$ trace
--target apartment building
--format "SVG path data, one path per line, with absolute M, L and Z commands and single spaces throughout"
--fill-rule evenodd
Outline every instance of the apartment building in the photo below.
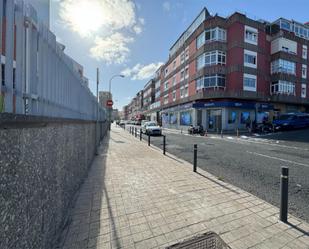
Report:
M 217 15 L 211 16 L 205 7 L 188 28 L 179 38 L 171 48 L 169 52 L 169 59 L 163 67 L 160 79 L 160 105 L 152 110 L 160 112 L 163 126 L 173 128 L 185 128 L 190 125 L 202 124 L 207 130 L 232 130 L 238 128 L 244 128 L 248 122 L 270 120 L 279 113 L 302 111 L 309 111 L 308 67 L 309 25 L 299 23 L 281 18 L 272 23 L 262 20 L 253 20 L 242 14 L 237 12 L 226 18 Z

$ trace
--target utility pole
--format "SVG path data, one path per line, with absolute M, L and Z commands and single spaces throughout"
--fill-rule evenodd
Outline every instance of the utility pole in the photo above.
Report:
M 95 147 L 96 145 L 95 151 L 96 155 L 98 155 L 98 151 L 99 139 L 101 138 L 98 138 L 99 132 L 98 133 L 99 121 L 99 96 L 98 94 L 99 90 L 98 92 L 99 84 L 99 68 L 97 68 L 97 80 L 96 95 L 97 107 L 96 114 L 96 118 L 95 135 L 95 143 L 96 141 Z

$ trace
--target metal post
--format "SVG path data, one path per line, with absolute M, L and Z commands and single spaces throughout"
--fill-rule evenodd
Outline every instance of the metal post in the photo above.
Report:
M 148 134 L 148 146 L 150 146 L 150 134 Z
M 164 156 L 166 152 L 166 137 L 167 136 L 163 135 L 163 152 Z
M 137 137 L 137 128 L 135 126 L 135 137 Z
M 139 133 L 140 137 L 140 141 L 142 141 L 142 129 L 140 129 L 140 135 Z
M 239 136 L 239 129 L 237 127 L 237 139 Z
M 96 117 L 95 134 L 95 144 L 96 142 L 95 146 L 96 146 L 95 150 L 95 154 L 98 155 L 98 132 L 99 116 L 99 98 L 98 94 L 99 80 L 99 68 L 97 68 L 97 78 L 96 95 L 97 104 L 96 107 L 97 107 L 96 110 Z
M 288 211 L 288 182 L 289 168 L 287 167 L 282 167 L 281 169 L 281 173 L 280 192 L 280 220 L 283 222 L 287 223 Z
M 129 132 L 131 135 L 131 125 L 129 128 Z
M 221 128 L 221 138 L 223 138 L 223 130 Z
M 197 170 L 197 144 L 194 144 L 194 151 L 193 166 L 193 172 L 196 172 Z

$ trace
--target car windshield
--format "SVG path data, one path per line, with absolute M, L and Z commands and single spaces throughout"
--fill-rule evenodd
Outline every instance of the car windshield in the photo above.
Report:
M 145 125 L 148 126 L 156 126 L 158 125 L 154 122 L 149 122 Z

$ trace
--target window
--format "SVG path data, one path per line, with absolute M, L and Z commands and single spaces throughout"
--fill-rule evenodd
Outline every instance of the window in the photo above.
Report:
M 303 64 L 302 67 L 302 78 L 305 79 L 307 78 L 307 65 Z
M 243 90 L 248 91 L 256 91 L 256 83 L 257 79 L 256 75 L 244 74 L 243 83 Z
M 185 79 L 184 78 L 185 72 L 183 68 L 180 73 L 181 78 L 180 76 L 181 80 Z
M 203 32 L 197 37 L 196 41 L 196 45 L 197 49 L 198 49 L 205 44 L 205 32 Z
M 295 75 L 296 73 L 296 64 L 293 62 L 281 59 L 273 61 L 272 60 L 271 67 L 271 73 L 284 73 L 291 74 Z
M 307 59 L 307 46 L 305 45 L 303 45 L 302 53 L 302 57 L 303 59 Z
M 247 26 L 245 26 L 245 42 L 256 45 L 258 44 L 258 30 L 254 28 Z
M 184 96 L 184 87 L 183 85 L 180 89 L 180 98 L 183 98 Z
M 215 51 L 207 52 L 201 55 L 197 58 L 197 68 L 198 70 L 204 67 L 204 66 L 217 65 L 217 64 L 224 65 L 226 62 L 226 53 L 222 51 L 217 51 L 217 50 Z
M 180 56 L 181 62 L 182 63 L 184 63 L 185 59 L 185 55 L 184 51 L 183 51 Z
M 207 75 L 198 79 L 197 78 L 196 85 L 196 90 L 199 90 L 203 88 L 221 87 L 225 87 L 226 79 L 225 80 L 225 75 L 221 74 L 215 74 L 211 75 Z
M 1 73 L 2 79 L 2 86 L 5 86 L 5 64 L 1 64 L 1 69 L 2 75 Z
M 4 18 L 6 15 L 6 10 L 7 0 L 3 0 L 3 4 L 2 9 L 3 12 L 2 13 Z
M 237 116 L 237 112 L 232 110 L 229 110 L 228 115 L 228 124 L 232 124 L 236 123 Z
M 271 86 L 271 92 L 274 94 L 284 94 L 295 95 L 295 83 L 286 81 L 282 81 L 280 80 L 277 82 L 273 82 Z
M 164 96 L 164 104 L 168 104 L 168 94 Z
M 189 58 L 189 50 L 188 46 L 185 50 L 185 60 L 188 60 Z
M 184 112 L 180 112 L 180 125 L 188 126 L 192 124 L 192 118 L 191 111 L 186 111 Z
M 301 96 L 302 98 L 306 98 L 306 84 L 302 84 L 301 87 Z
M 185 85 L 184 90 L 184 97 L 188 97 L 188 85 Z
M 167 76 L 169 71 L 167 67 L 165 70 L 165 76 Z
M 164 90 L 167 90 L 169 87 L 169 82 L 167 82 L 169 81 L 165 82 L 164 86 Z
M 226 30 L 217 27 L 213 29 L 207 29 L 205 32 L 205 40 L 206 42 L 217 41 L 226 41 Z
M 251 122 L 250 116 L 250 112 L 241 112 L 241 114 L 240 118 L 241 124 L 246 124 Z
M 176 91 L 175 89 L 172 93 L 172 96 L 174 102 L 176 99 Z
M 246 50 L 244 50 L 244 66 L 248 67 L 257 68 L 257 53 L 252 51 Z
M 176 75 L 174 75 L 172 79 L 172 84 L 173 86 L 176 85 Z
M 187 67 L 186 66 L 184 74 L 185 78 L 188 78 L 189 76 L 189 68 Z

